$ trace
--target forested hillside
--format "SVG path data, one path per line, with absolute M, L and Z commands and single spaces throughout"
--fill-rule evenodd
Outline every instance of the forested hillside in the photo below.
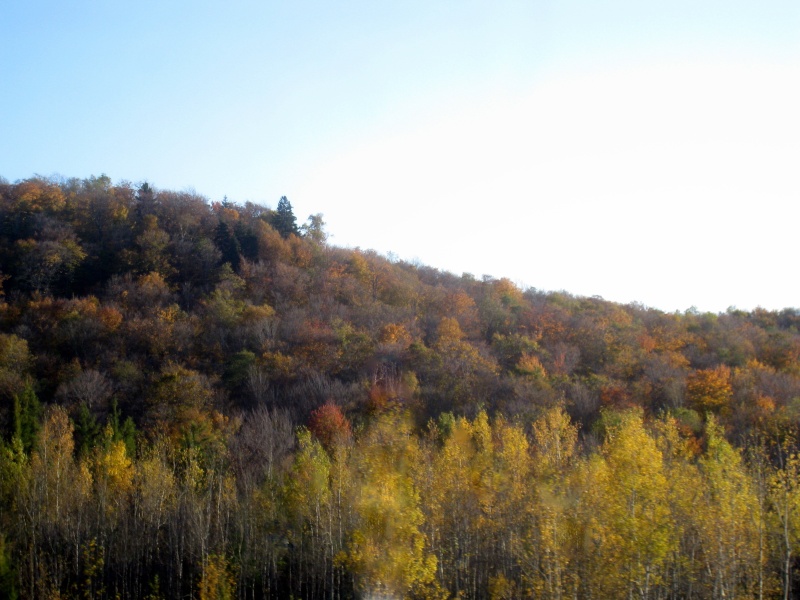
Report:
M 795 556 L 800 550 L 800 310 L 670 314 L 640 306 L 520 288 L 505 279 L 453 274 L 327 243 L 321 214 L 299 223 L 287 198 L 268 209 L 101 178 L 0 183 L 0 596 L 27 598 L 569 598 L 788 598 L 799 591 Z

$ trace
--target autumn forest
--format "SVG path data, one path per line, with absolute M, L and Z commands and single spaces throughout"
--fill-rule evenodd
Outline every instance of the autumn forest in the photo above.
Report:
M 207 198 L 99 177 L 84 179 L 33 178 L 12 183 L 0 178 L 0 597 L 26 599 L 438 599 L 711 599 L 800 598 L 800 309 L 675 313 L 517 286 L 507 279 L 442 272 L 432 267 L 328 243 L 322 214 L 300 221 L 285 197 L 274 208 Z

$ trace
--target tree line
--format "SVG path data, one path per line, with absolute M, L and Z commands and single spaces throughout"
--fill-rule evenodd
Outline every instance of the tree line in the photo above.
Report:
M 796 444 L 800 411 L 800 310 L 673 313 L 532 289 L 522 290 L 506 279 L 453 274 L 327 243 L 321 214 L 298 227 L 288 198 L 274 209 L 112 181 L 101 178 L 0 182 L 0 591 L 10 598 L 247 598 L 268 597 L 671 598 L 792 597 L 800 526 Z
M 445 413 L 420 430 L 406 411 L 386 408 L 354 432 L 336 405 L 328 404 L 314 412 L 309 427 L 295 428 L 285 412 L 263 408 L 242 415 L 227 440 L 201 448 L 154 437 L 130 457 L 124 440 L 110 425 L 90 453 L 75 452 L 75 428 L 63 406 L 48 407 L 34 448 L 29 455 L 16 435 L 2 452 L 3 539 L 0 581 L 6 594 L 29 598 L 233 598 L 274 597 L 331 598 L 351 597 L 476 598 L 788 598 L 793 596 L 795 554 L 800 534 L 800 459 L 796 450 L 754 443 L 745 452 L 732 447 L 714 416 L 707 419 L 701 446 L 671 416 L 647 421 L 638 409 L 602 413 L 602 442 L 591 450 L 580 443 L 578 428 L 561 408 L 550 408 L 532 423 L 518 423 L 481 411 L 472 419 Z

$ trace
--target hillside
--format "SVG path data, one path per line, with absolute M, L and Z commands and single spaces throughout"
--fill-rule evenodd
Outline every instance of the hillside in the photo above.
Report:
M 800 531 L 796 444 L 800 419 L 800 310 L 666 313 L 645 307 L 517 287 L 508 280 L 462 276 L 327 243 L 321 214 L 299 225 L 287 199 L 274 208 L 209 201 L 199 195 L 111 181 L 103 177 L 57 181 L 38 178 L 0 185 L 0 424 L 3 439 L 0 586 L 24 597 L 202 597 L 325 597 L 376 594 L 483 597 L 622 597 L 635 589 L 639 597 L 724 597 L 778 593 L 791 586 L 798 533 L 780 537 L 782 518 Z M 626 512 L 626 490 L 642 500 L 642 512 Z

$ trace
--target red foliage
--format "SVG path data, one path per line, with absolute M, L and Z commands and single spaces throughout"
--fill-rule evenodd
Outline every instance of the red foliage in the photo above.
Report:
M 312 412 L 309 424 L 309 429 L 312 433 L 322 444 L 327 450 L 350 439 L 352 432 L 350 423 L 338 406 L 329 401 Z

